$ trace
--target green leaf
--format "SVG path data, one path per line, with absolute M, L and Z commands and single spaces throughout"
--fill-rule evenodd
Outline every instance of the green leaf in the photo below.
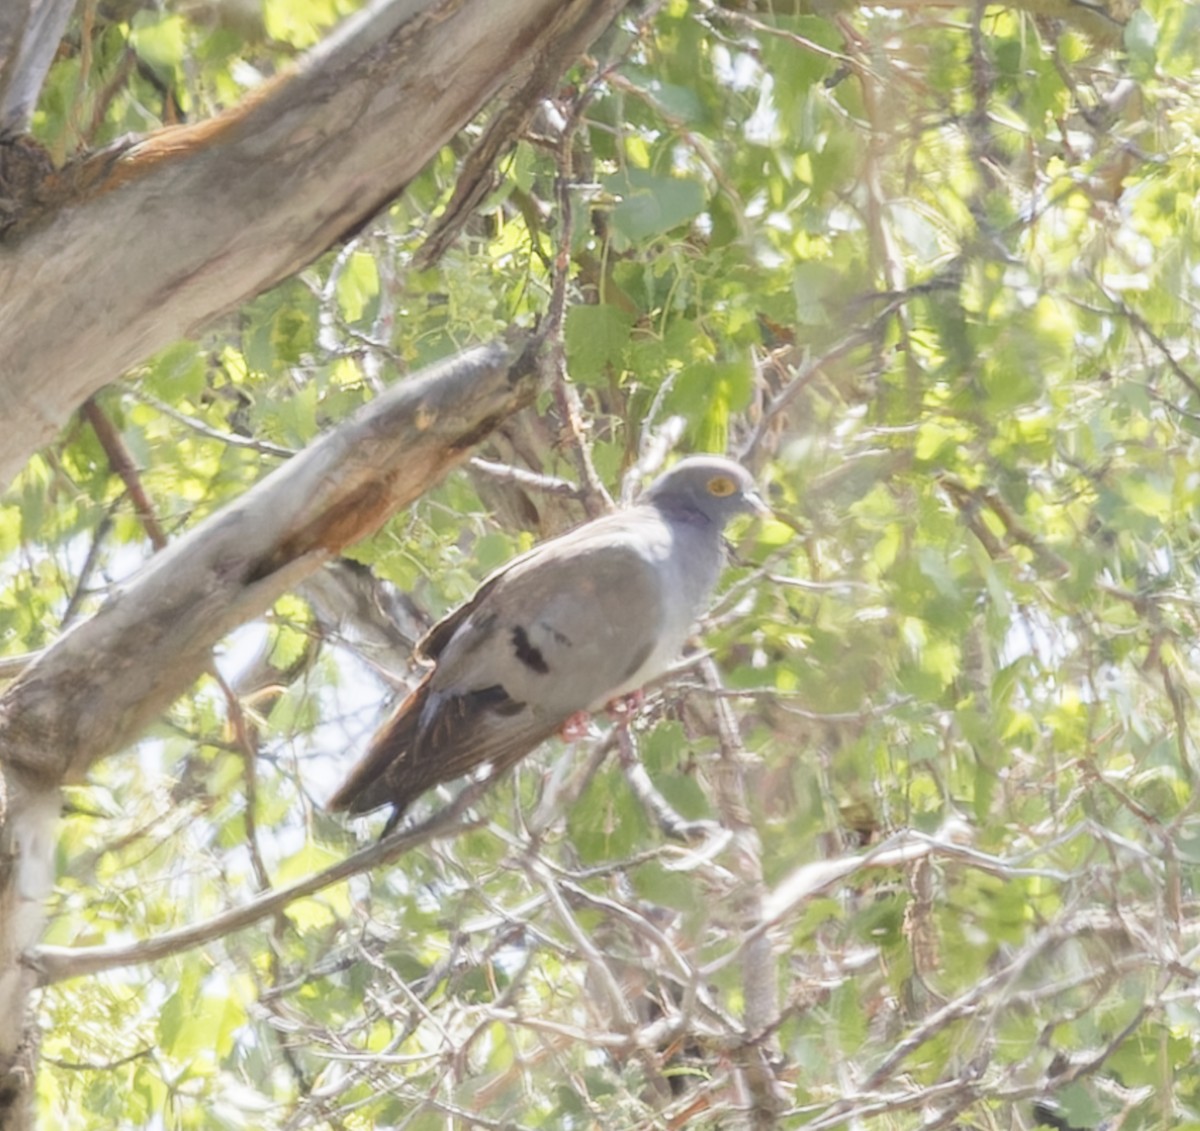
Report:
M 1098 1126 L 1104 1118 L 1104 1112 L 1093 1096 L 1090 1089 L 1084 1083 L 1072 1083 L 1054 1092 L 1054 1101 L 1062 1112 L 1067 1123 L 1073 1126 L 1088 1127 Z
M 612 213 L 613 226 L 633 243 L 639 243 L 668 232 L 694 219 L 704 208 L 705 194 L 702 186 L 694 180 L 671 176 L 660 176 L 647 170 L 630 167 L 621 173 L 604 179 L 603 186 L 607 192 L 620 198 Z
M 186 27 L 184 19 L 180 15 L 155 13 L 143 10 L 137 12 L 134 17 L 130 37 L 131 42 L 140 57 L 158 71 L 169 74 L 183 62 L 186 49 Z
M 193 405 L 198 404 L 207 386 L 207 367 L 203 352 L 192 342 L 184 341 L 168 348 L 156 356 L 145 375 L 144 381 L 149 391 L 160 398 L 174 404 L 189 402 Z
M 1131 60 L 1138 65 L 1139 72 L 1148 75 L 1156 65 L 1158 36 L 1158 25 L 1152 14 L 1146 8 L 1138 7 L 1133 12 L 1125 24 L 1124 41 Z
M 338 278 L 337 285 L 337 298 L 344 318 L 351 322 L 361 321 L 373 309 L 379 293 L 379 276 L 375 257 L 364 252 L 356 252 L 351 256 Z
M 632 315 L 610 304 L 576 305 L 569 309 L 565 320 L 564 335 L 569 369 L 574 379 L 589 384 L 603 383 L 621 371 L 634 320 Z
M 656 906 L 670 908 L 684 912 L 696 912 L 703 908 L 703 898 L 693 878 L 684 872 L 670 870 L 652 861 L 640 867 L 632 875 L 634 887 L 639 897 Z

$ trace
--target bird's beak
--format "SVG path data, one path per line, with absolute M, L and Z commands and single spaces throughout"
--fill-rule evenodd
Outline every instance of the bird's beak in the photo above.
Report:
M 756 491 L 751 491 L 746 493 L 745 497 L 748 504 L 748 509 L 753 513 L 761 517 L 768 518 L 774 516 L 774 512 Z

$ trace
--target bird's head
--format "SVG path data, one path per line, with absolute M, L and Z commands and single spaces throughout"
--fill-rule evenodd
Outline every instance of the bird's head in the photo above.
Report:
M 657 478 L 645 492 L 645 500 L 657 506 L 670 508 L 677 507 L 697 511 L 721 527 L 739 513 L 754 513 L 767 516 L 772 513 L 761 497 L 749 472 L 734 461 L 718 456 L 701 455 L 685 458 Z

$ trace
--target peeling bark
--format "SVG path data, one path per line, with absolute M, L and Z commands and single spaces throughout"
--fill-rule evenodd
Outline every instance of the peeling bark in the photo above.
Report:
M 48 650 L 0 697 L 0 748 L 5 763 L 54 784 L 79 780 L 95 760 L 123 748 L 206 668 L 211 647 L 232 628 L 269 608 L 275 599 L 345 547 L 376 529 L 387 517 L 428 490 L 495 424 L 531 400 L 537 384 L 533 360 L 508 345 L 477 348 L 402 382 L 275 471 L 236 501 L 151 558 L 140 572 L 120 587 L 96 615 L 70 631 Z
M 21 957 L 39 940 L 53 875 L 53 853 L 61 783 L 81 779 L 95 761 L 126 746 L 209 667 L 212 647 L 232 628 L 261 613 L 349 543 L 367 535 L 391 514 L 428 490 L 496 424 L 532 400 L 539 384 L 538 338 L 474 349 L 403 381 L 262 480 L 238 500 L 150 559 L 98 612 L 47 648 L 0 698 L 0 1018 L 23 1019 L 35 976 Z M 25 1126 L 28 1074 L 23 1069 L 21 1025 L 0 1023 L 0 1131 Z
M 392 200 L 438 150 L 500 90 L 510 92 L 500 112 L 536 99 L 610 22 L 625 0 L 375 0 L 290 70 L 262 87 L 237 107 L 209 121 L 164 130 L 83 158 L 41 180 L 0 243 L 0 421 L 0 488 L 87 397 L 157 350 L 189 335 L 310 262 Z

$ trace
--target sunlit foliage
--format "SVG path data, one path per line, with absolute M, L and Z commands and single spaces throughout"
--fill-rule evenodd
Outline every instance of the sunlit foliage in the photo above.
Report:
M 421 365 L 545 315 L 558 271 L 568 271 L 563 347 L 571 379 L 481 456 L 576 483 L 587 466 L 617 496 L 628 469 L 669 449 L 732 451 L 758 473 L 780 519 L 735 530 L 736 555 L 702 639 L 716 660 L 652 691 L 624 749 L 607 720 L 574 748 L 551 742 L 485 797 L 474 826 L 164 960 L 123 966 L 45 989 L 39 1101 L 47 1127 L 366 1127 L 531 1127 L 728 1127 L 769 1073 L 780 1127 L 1029 1128 L 1048 1115 L 1079 1128 L 1200 1128 L 1196 910 L 1200 849 L 1195 721 L 1200 543 L 1200 209 L 1200 7 L 1160 0 L 1083 25 L 1049 6 L 866 8 L 674 1 L 629 11 L 516 144 L 469 229 L 432 263 L 422 253 L 477 129 L 441 155 L 390 210 L 350 242 L 196 340 L 170 348 L 103 394 L 168 538 L 191 527 L 377 392 Z M 352 554 L 410 602 L 385 656 L 354 621 L 295 595 L 230 639 L 217 661 L 227 686 L 207 678 L 134 748 L 104 762 L 67 799 L 49 944 L 134 943 L 208 918 L 329 865 L 377 835 L 378 821 L 335 821 L 320 807 L 391 699 L 412 634 L 467 596 L 489 568 L 585 513 L 577 503 L 479 468 L 455 475 Z M 330 0 L 87 5 L 48 82 L 35 129 L 58 154 L 227 106 L 321 37 L 350 7 Z M 0 649 L 11 655 L 45 647 L 151 555 L 146 529 L 92 430 L 81 421 L 32 462 L 0 505 Z

